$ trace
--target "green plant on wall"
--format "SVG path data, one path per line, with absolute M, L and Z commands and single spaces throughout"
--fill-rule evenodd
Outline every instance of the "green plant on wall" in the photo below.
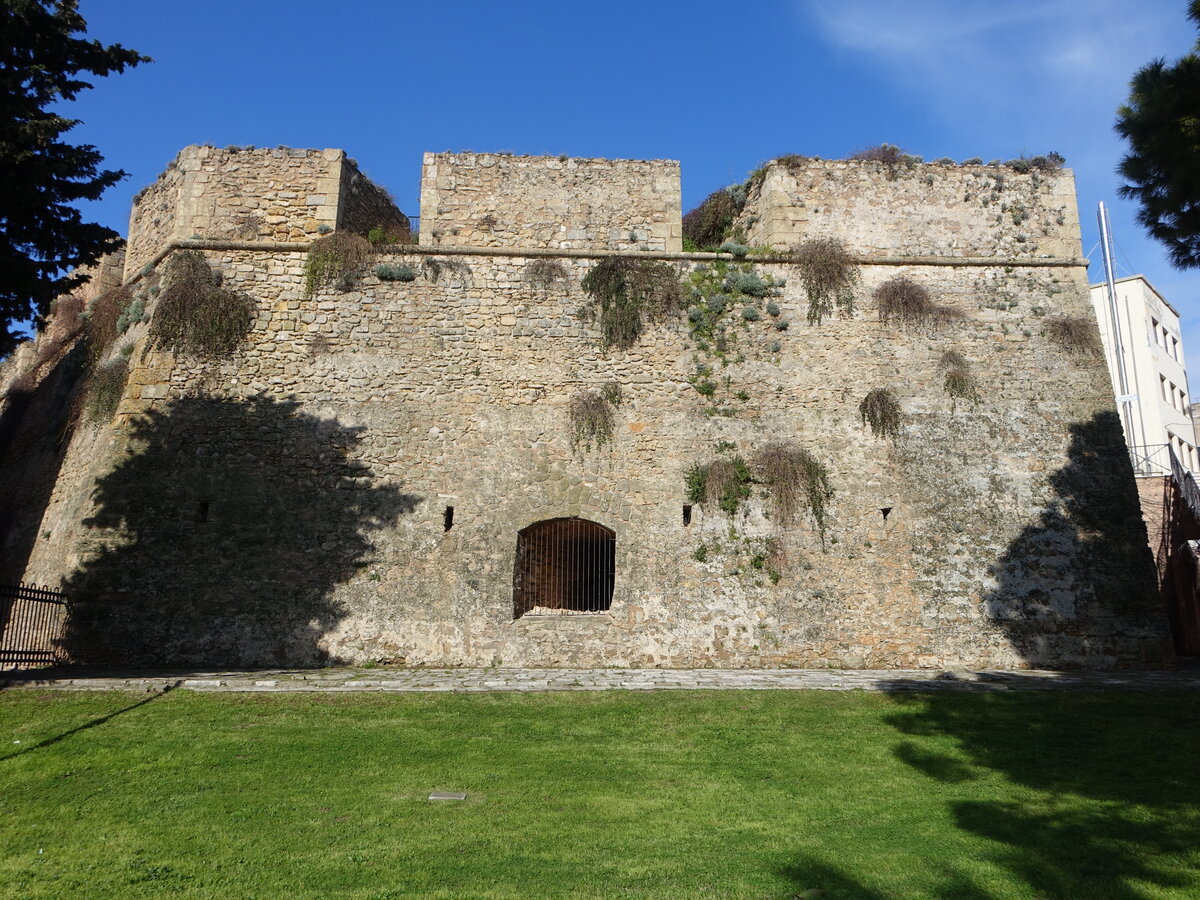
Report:
M 375 267 L 373 271 L 377 278 L 381 281 L 410 282 L 415 280 L 417 276 L 415 269 L 408 265 L 402 264 L 396 265 L 386 264 L 382 264 Z
M 256 303 L 245 294 L 223 288 L 201 251 L 185 250 L 174 253 L 167 261 L 163 287 L 150 329 L 150 341 L 156 348 L 188 353 L 200 357 L 216 358 L 230 356 L 250 331 L 256 312 Z
M 615 424 L 614 403 L 611 399 L 612 393 L 607 387 L 599 391 L 585 390 L 574 393 L 569 400 L 568 410 L 571 447 L 575 449 L 581 446 L 586 450 L 590 450 L 594 446 L 599 449 L 611 443 Z
M 859 270 L 853 258 L 839 240 L 832 238 L 815 238 L 803 242 L 794 249 L 793 257 L 808 298 L 808 310 L 807 319 L 810 324 L 820 324 L 825 317 L 833 315 L 835 311 L 846 317 L 853 313 L 856 289 L 860 280 Z
M 869 426 L 876 437 L 882 437 L 895 442 L 901 431 L 902 423 L 902 410 L 898 399 L 893 391 L 887 388 L 875 388 L 868 392 L 860 404 L 859 410 L 862 423 Z
M 727 363 L 730 345 L 736 344 L 738 330 L 734 326 L 761 320 L 764 301 L 779 296 L 784 283 L 768 275 L 760 275 L 751 263 L 719 260 L 709 265 L 698 266 L 688 277 L 686 288 L 688 306 L 687 317 L 689 329 L 697 348 L 706 353 L 711 353 L 723 363 Z M 765 305 L 775 310 L 770 315 L 776 318 L 781 310 L 773 301 Z M 783 320 L 776 319 L 772 327 L 781 330 L 778 323 Z
M 637 343 L 647 321 L 661 321 L 681 306 L 681 291 L 676 270 L 668 264 L 640 258 L 608 257 L 591 269 L 582 281 L 582 287 L 591 299 L 593 313 L 600 324 L 601 341 L 603 348 L 629 349 Z
M 947 350 L 938 362 L 938 370 L 944 373 L 943 387 L 956 406 L 958 399 L 978 403 L 978 383 L 967 360 L 957 350 Z
M 352 282 L 355 276 L 365 269 L 372 257 L 373 251 L 370 242 L 358 235 L 344 231 L 337 231 L 313 241 L 309 248 L 305 266 L 305 289 L 307 297 L 312 297 L 317 290 L 330 284 L 344 288 Z

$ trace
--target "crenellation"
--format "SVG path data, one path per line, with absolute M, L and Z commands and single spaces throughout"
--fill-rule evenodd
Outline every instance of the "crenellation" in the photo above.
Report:
M 426 153 L 422 169 L 421 246 L 679 251 L 682 247 L 679 163 L 667 160 L 650 161 L 535 157 L 466 153 Z

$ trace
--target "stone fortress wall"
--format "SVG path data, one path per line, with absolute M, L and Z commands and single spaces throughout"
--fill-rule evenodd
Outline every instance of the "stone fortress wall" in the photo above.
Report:
M 422 170 L 420 242 L 422 246 L 680 251 L 682 247 L 680 168 L 676 160 L 645 161 L 514 156 L 500 154 L 426 153 Z
M 1141 666 L 1170 659 L 1170 640 L 1101 357 L 1067 353 L 1049 334 L 1052 317 L 1090 315 L 1070 175 L 922 165 L 891 174 L 876 163 L 808 161 L 771 166 L 742 213 L 751 241 L 783 249 L 807 235 L 838 235 L 862 261 L 856 311 L 809 326 L 803 280 L 785 252 L 749 258 L 757 273 L 781 281 L 777 316 L 733 317 L 725 365 L 702 347 L 684 312 L 648 327 L 631 349 L 603 348 L 581 279 L 606 255 L 665 260 L 685 279 L 704 267 L 741 265 L 730 257 L 680 253 L 678 164 L 471 155 L 426 155 L 419 245 L 386 247 L 378 262 L 413 269 L 413 281 L 380 280 L 370 268 L 355 285 L 304 295 L 305 250 L 319 223 L 342 223 L 337 168 L 347 164 L 341 151 L 255 151 L 255 157 L 189 147 L 134 208 L 125 278 L 135 278 L 170 239 L 227 234 L 247 207 L 271 218 L 256 235 L 287 242 L 268 248 L 242 238 L 196 242 L 226 283 L 252 296 L 259 311 L 251 334 L 231 359 L 210 363 L 151 349 L 140 331 L 129 381 L 114 423 L 73 441 L 27 568 L 27 579 L 63 585 L 89 599 L 88 628 L 104 637 L 79 652 L 100 659 L 104 645 L 125 661 L 253 665 L 376 660 L 414 665 L 675 666 Z M 603 614 L 513 615 L 517 532 L 543 520 L 577 515 L 615 531 L 615 586 L 611 609 Z M 746 457 L 779 440 L 805 448 L 826 465 L 835 492 L 824 537 L 807 518 L 780 523 L 759 485 L 734 516 L 703 503 L 684 513 L 687 470 L 736 451 Z M 937 328 L 903 329 L 881 322 L 870 298 L 874 287 L 901 273 L 925 285 L 938 302 L 962 314 Z M 609 446 L 571 445 L 572 396 L 613 383 L 622 391 Z M 858 413 L 863 396 L 877 386 L 895 390 L 905 418 L 895 442 L 873 436 Z M 947 396 L 940 361 L 951 349 L 967 360 L 980 388 L 978 403 Z M 257 207 L 225 202 L 235 191 Z
M 1080 253 L 1079 226 L 1073 176 L 1069 170 L 1019 172 L 1004 166 L 923 164 L 890 166 L 866 161 L 789 158 L 786 164 L 770 164 L 754 189 L 742 219 L 751 244 L 789 247 L 808 236 L 837 237 L 865 256 L 934 256 L 952 258 L 1073 258 Z

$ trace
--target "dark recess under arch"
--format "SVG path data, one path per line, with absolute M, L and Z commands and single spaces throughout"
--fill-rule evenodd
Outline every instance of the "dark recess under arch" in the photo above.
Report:
M 602 612 L 610 609 L 615 579 L 615 532 L 601 524 L 578 518 L 557 518 L 534 523 L 519 532 L 514 569 L 514 618 L 518 618 L 534 609 L 567 612 Z

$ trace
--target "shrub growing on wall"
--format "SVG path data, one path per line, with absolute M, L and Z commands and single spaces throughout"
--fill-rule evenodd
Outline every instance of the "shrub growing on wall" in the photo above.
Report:
M 552 259 L 535 259 L 528 263 L 525 269 L 524 277 L 529 284 L 542 290 L 546 290 L 559 283 L 565 284 L 568 278 L 567 268 L 559 261 Z
M 598 450 L 611 442 L 614 429 L 614 404 L 610 398 L 611 391 L 601 392 L 589 391 L 578 391 L 570 398 L 568 411 L 570 424 L 570 440 L 573 449 L 581 445 L 588 451 L 594 445 Z
M 960 399 L 977 403 L 979 398 L 977 381 L 972 372 L 969 363 L 958 351 L 948 350 L 942 356 L 938 365 L 939 370 L 944 372 L 945 376 L 943 385 L 945 390 L 955 403 Z
M 602 346 L 628 349 L 635 345 L 643 329 L 645 320 L 659 321 L 681 306 L 681 288 L 674 268 L 664 263 L 638 258 L 608 257 L 595 266 L 583 279 L 582 286 L 598 310 Z
M 894 441 L 899 436 L 902 423 L 901 406 L 894 392 L 887 388 L 875 388 L 868 392 L 861 403 L 859 409 L 861 419 L 864 425 L 869 425 L 875 437 L 883 437 Z
M 88 380 L 85 401 L 85 410 L 89 419 L 93 421 L 106 421 L 112 418 L 121 400 L 129 373 L 129 365 L 125 359 L 118 359 L 96 369 Z
M 754 455 L 754 467 L 758 480 L 767 486 L 776 521 L 786 524 L 793 521 L 802 505 L 807 509 L 823 539 L 828 524 L 827 507 L 833 496 L 826 468 L 808 450 L 785 443 L 769 443 Z
M 827 470 L 809 451 L 791 444 L 777 442 L 768 444 L 755 453 L 750 463 L 737 453 L 719 457 L 705 465 L 693 464 L 685 474 L 686 495 L 689 502 L 718 508 L 731 515 L 735 514 L 743 502 L 751 496 L 753 483 L 765 485 L 776 520 L 781 524 L 792 522 L 801 508 L 806 508 L 823 539 L 828 523 L 828 505 L 833 496 Z
M 873 293 L 878 309 L 879 320 L 885 324 L 893 324 L 905 329 L 922 328 L 936 329 L 964 316 L 955 308 L 934 302 L 924 286 L 905 276 L 897 276 L 880 284 Z
M 848 251 L 839 240 L 831 238 L 817 238 L 805 241 L 794 249 L 794 258 L 809 301 L 807 318 L 810 324 L 820 324 L 824 317 L 832 315 L 836 309 L 843 315 L 849 315 L 853 312 L 856 287 L 859 281 L 859 271 Z
M 229 356 L 250 331 L 256 311 L 254 301 L 246 295 L 222 288 L 201 251 L 185 250 L 174 254 L 169 258 L 156 312 L 151 324 L 150 339 L 156 348 L 211 358 Z
M 1045 320 L 1045 333 L 1049 338 L 1062 346 L 1070 355 L 1101 355 L 1103 348 L 1095 322 L 1083 316 L 1062 316 Z
M 745 202 L 745 187 L 740 186 L 718 190 L 709 195 L 700 205 L 686 214 L 682 220 L 683 237 L 694 249 L 719 247 L 729 234 L 736 216 L 741 212 Z
M 120 286 L 104 293 L 92 300 L 80 314 L 86 346 L 86 353 L 89 363 L 94 365 L 103 357 L 122 329 L 118 325 L 133 300 L 133 289 L 129 286 Z
M 319 288 L 332 283 L 341 282 L 366 268 L 372 256 L 372 246 L 369 241 L 353 233 L 342 231 L 336 231 L 331 234 L 313 241 L 309 248 L 305 268 L 306 296 L 311 297 Z

